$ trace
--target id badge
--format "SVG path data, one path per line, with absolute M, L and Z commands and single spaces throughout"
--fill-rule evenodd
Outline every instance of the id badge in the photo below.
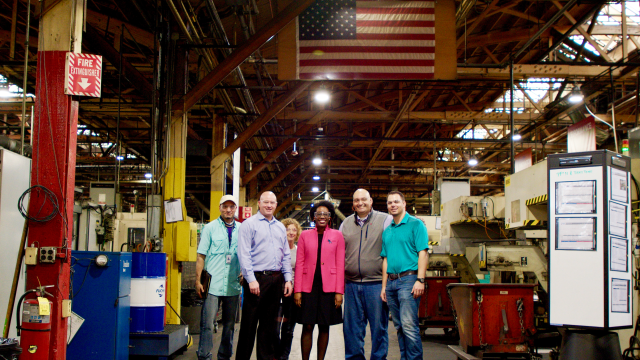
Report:
M 226 257 L 226 264 L 230 264 L 231 263 L 232 255 L 227 254 Z

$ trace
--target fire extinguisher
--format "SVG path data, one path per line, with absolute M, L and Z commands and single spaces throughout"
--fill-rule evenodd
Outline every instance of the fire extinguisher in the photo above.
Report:
M 51 315 L 40 315 L 40 305 L 37 299 L 30 299 L 24 300 L 25 296 L 38 290 L 28 290 L 19 300 L 17 308 L 17 319 L 20 319 L 20 311 L 21 305 L 23 302 L 21 320 L 17 328 L 17 333 L 20 337 L 20 345 L 23 351 L 19 360 L 47 360 L 49 355 L 51 327 Z M 48 299 L 50 314 L 53 303 Z

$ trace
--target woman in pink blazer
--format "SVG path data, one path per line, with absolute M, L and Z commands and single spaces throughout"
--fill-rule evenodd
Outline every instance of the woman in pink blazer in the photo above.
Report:
M 342 312 L 341 308 L 344 290 L 344 274 L 345 246 L 344 239 L 340 231 L 331 229 L 331 222 L 335 215 L 335 210 L 333 204 L 327 201 L 321 201 L 311 208 L 310 217 L 314 219 L 316 225 L 315 229 L 303 231 L 299 239 L 296 260 L 296 275 L 294 281 L 294 301 L 297 306 L 296 322 L 304 325 L 301 338 L 302 359 L 308 360 L 313 342 L 312 336 L 315 325 L 318 325 L 319 331 L 317 342 L 317 360 L 324 360 L 329 338 L 329 326 L 342 323 Z

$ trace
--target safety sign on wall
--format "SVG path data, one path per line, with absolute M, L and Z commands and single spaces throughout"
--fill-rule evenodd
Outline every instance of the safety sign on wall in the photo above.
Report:
M 74 95 L 94 97 L 101 97 L 102 56 L 98 55 L 68 52 L 66 62 L 66 82 L 64 92 L 68 95 Z

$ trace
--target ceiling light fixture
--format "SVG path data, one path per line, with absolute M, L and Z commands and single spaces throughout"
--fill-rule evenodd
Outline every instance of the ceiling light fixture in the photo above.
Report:
M 329 102 L 330 98 L 330 93 L 325 90 L 324 89 L 322 90 L 317 91 L 314 97 L 315 101 L 321 104 L 325 104 L 325 103 Z
M 478 163 L 478 161 L 475 157 L 471 157 L 468 161 L 468 165 L 471 166 L 476 166 Z
M 522 136 L 518 133 L 516 132 L 513 136 L 513 140 L 516 141 L 518 141 L 522 139 Z
M 319 188 L 317 187 L 313 187 L 312 190 L 314 192 L 318 192 L 319 190 Z
M 317 173 L 311 178 L 316 181 L 320 180 L 320 177 Z
M 150 179 L 154 176 L 150 173 L 146 173 L 144 174 L 145 178 Z
M 576 84 L 571 92 L 571 94 L 568 99 L 569 102 L 572 103 L 576 104 L 582 102 L 584 97 L 580 89 L 580 86 Z
M 116 155 L 116 160 L 120 161 L 124 160 L 124 156 L 120 155 L 118 155 L 117 157 Z
M 313 165 L 314 165 L 318 166 L 322 164 L 322 160 L 317 154 L 316 157 L 314 157 L 312 161 Z

